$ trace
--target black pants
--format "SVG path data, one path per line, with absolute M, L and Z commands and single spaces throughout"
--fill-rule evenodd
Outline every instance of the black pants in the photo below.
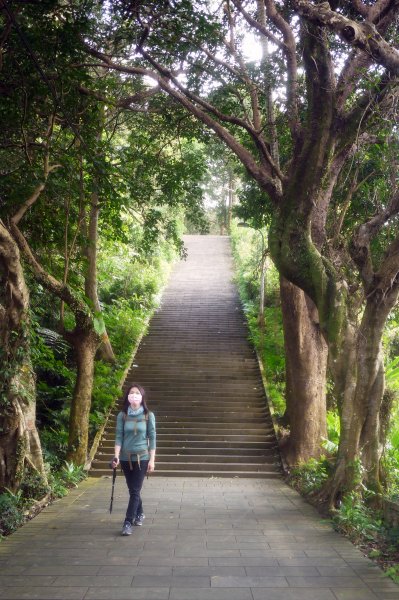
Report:
M 132 469 L 130 469 L 129 461 L 121 461 L 120 463 L 124 473 L 130 497 L 126 513 L 126 521 L 132 523 L 137 516 L 143 513 L 143 508 L 140 494 L 148 466 L 148 460 L 141 460 L 139 465 L 137 461 L 132 462 Z

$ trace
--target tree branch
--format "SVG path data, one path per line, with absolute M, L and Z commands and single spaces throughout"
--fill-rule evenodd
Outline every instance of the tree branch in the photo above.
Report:
M 341 14 L 331 10 L 329 3 L 325 2 L 315 5 L 306 0 L 293 0 L 294 7 L 296 8 L 301 16 L 314 23 L 328 28 L 339 36 L 346 42 L 361 49 L 372 57 L 375 63 L 383 66 L 397 75 L 399 72 L 399 51 L 392 46 L 382 37 L 373 24 L 368 22 L 362 23 L 349 19 Z
M 21 206 L 12 218 L 11 220 L 17 225 L 23 217 L 27 211 L 36 201 L 46 186 L 45 182 L 43 182 L 38 185 L 33 193 Z
M 63 284 L 46 271 L 35 257 L 26 239 L 15 222 L 11 221 L 10 226 L 10 230 L 21 252 L 25 258 L 36 278 L 47 290 L 67 303 L 75 315 L 77 327 L 84 329 L 92 328 L 93 318 L 89 309 L 85 303 L 75 294 L 71 290 L 68 285 Z
M 262 127 L 257 87 L 252 81 L 249 76 L 246 66 L 237 51 L 235 35 L 235 30 L 232 13 L 229 9 L 229 4 L 227 3 L 226 13 L 227 13 L 230 31 L 230 42 L 225 44 L 238 64 L 241 70 L 243 79 L 248 88 L 251 100 L 252 114 L 252 121 L 254 129 L 258 132 L 258 136 L 260 137 Z
M 391 289 L 399 286 L 399 235 L 391 244 L 386 253 L 384 260 L 377 273 L 375 274 L 376 288 L 382 291 L 385 297 Z
M 395 0 L 377 0 L 373 6 L 372 4 L 369 8 L 368 18 L 371 22 L 375 23 L 379 21 L 386 16 L 388 12 L 395 9 Z M 396 10 L 398 9 L 397 2 L 396 3 Z
M 87 96 L 92 97 L 106 104 L 113 106 L 117 108 L 123 108 L 136 111 L 137 110 L 130 105 L 136 104 L 144 101 L 159 93 L 159 89 L 155 87 L 149 90 L 144 90 L 133 95 L 118 99 L 111 98 L 97 92 L 89 89 L 83 86 L 79 86 L 78 91 L 83 95 Z
M 364 4 L 362 0 L 352 0 L 352 4 L 354 7 L 362 17 L 366 19 L 369 15 L 369 7 L 368 7 Z
M 21 206 L 11 219 L 14 224 L 17 225 L 31 206 L 36 202 L 40 195 L 45 189 L 48 177 L 51 172 L 63 166 L 59 164 L 49 165 L 49 153 L 50 139 L 52 138 L 55 115 L 49 117 L 49 125 L 45 135 L 45 141 L 44 145 L 45 149 L 43 173 L 43 181 L 38 185 L 33 193 Z
M 298 91 L 297 72 L 296 43 L 294 35 L 290 26 L 276 9 L 274 3 L 270 1 L 265 2 L 268 16 L 283 35 L 283 42 L 269 31 L 266 27 L 248 13 L 244 8 L 239 0 L 232 0 L 233 3 L 243 16 L 248 23 L 261 34 L 282 50 L 285 56 L 287 64 L 287 75 L 288 79 L 287 94 L 288 103 L 287 110 L 289 117 L 289 121 L 292 135 L 296 138 L 299 134 L 300 124 L 298 112 Z
M 287 179 L 270 158 L 267 169 L 263 163 L 262 167 L 257 163 L 253 155 L 241 144 L 235 138 L 227 129 L 206 112 L 203 108 L 210 111 L 217 117 L 230 123 L 238 125 L 248 131 L 256 144 L 258 140 L 255 131 L 248 126 L 243 120 L 225 115 L 208 103 L 187 90 L 174 78 L 172 82 L 168 80 L 173 76 L 169 71 L 156 63 L 145 51 L 141 50 L 144 57 L 151 61 L 159 72 L 144 68 L 121 65 L 112 61 L 109 57 L 95 50 L 95 56 L 100 58 L 104 61 L 102 67 L 133 75 L 146 75 L 157 81 L 160 88 L 216 133 L 219 138 L 235 153 L 254 178 L 269 194 L 274 201 L 279 201 L 281 195 L 280 190 L 281 182 Z M 200 107 L 194 104 L 198 102 Z
M 339 112 L 344 109 L 345 103 L 353 91 L 355 91 L 358 80 L 367 69 L 372 61 L 371 57 L 363 52 L 359 48 L 354 48 L 348 57 L 339 77 L 336 90 L 336 101 L 337 111 Z
M 385 209 L 380 211 L 367 222 L 359 226 L 354 234 L 351 244 L 350 251 L 353 259 L 359 269 L 360 274 L 367 290 L 369 290 L 375 276 L 370 249 L 370 242 L 378 233 L 386 222 L 391 218 L 399 213 L 399 189 L 392 196 Z M 380 275 L 384 270 L 392 274 L 392 266 L 390 263 L 394 264 L 396 254 L 397 267 L 399 268 L 399 237 L 393 243 L 387 253 L 380 270 Z M 391 265 L 388 270 L 387 264 Z

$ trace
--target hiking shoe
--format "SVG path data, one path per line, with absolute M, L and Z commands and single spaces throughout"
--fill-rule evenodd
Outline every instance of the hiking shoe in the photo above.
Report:
M 121 535 L 123 536 L 127 536 L 132 534 L 132 525 L 129 521 L 125 521 L 125 522 L 123 526 Z
M 134 521 L 134 525 L 137 526 L 142 526 L 143 522 L 145 518 L 145 516 L 144 514 L 141 514 L 137 515 Z

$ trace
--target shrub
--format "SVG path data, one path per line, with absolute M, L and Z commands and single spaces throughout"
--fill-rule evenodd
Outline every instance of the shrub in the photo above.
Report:
M 311 459 L 308 462 L 300 464 L 292 469 L 290 475 L 290 483 L 303 494 L 310 494 L 319 490 L 327 479 L 331 469 L 331 466 L 329 462 L 325 457 L 321 457 L 319 460 Z
M 40 499 L 50 492 L 51 490 L 50 486 L 45 482 L 40 474 L 36 472 L 29 472 L 24 474 L 24 478 L 19 489 L 20 494 L 24 501 L 31 500 Z
M 333 522 L 336 528 L 350 538 L 355 544 L 362 540 L 376 540 L 382 532 L 382 522 L 380 514 L 377 517 L 375 511 L 367 507 L 364 502 L 362 495 L 358 492 L 352 492 L 345 495 L 343 499 L 340 507 L 333 516 Z
M 20 504 L 21 504 L 21 495 L 15 495 L 7 492 L 0 495 L 0 536 L 9 535 L 23 523 L 24 519 Z

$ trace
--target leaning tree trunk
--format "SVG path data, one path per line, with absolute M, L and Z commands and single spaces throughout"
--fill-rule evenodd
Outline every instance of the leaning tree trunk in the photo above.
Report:
M 94 331 L 90 329 L 86 331 L 74 331 L 72 334 L 68 334 L 68 339 L 74 347 L 75 351 L 77 367 L 77 373 L 74 390 L 71 402 L 69 424 L 69 431 L 67 459 L 77 465 L 84 465 L 87 459 L 87 455 L 89 432 L 89 419 L 91 404 L 94 375 L 95 356 L 98 345 L 98 338 Z
M 26 466 L 42 475 L 43 482 L 47 483 L 40 441 L 36 426 L 36 396 L 35 379 L 30 357 L 29 336 L 29 296 L 21 265 L 18 247 L 0 220 L 0 340 L 1 344 L 0 405 L 0 491 L 7 489 L 15 492 L 21 483 Z
M 317 310 L 312 301 L 298 288 L 282 277 L 280 277 L 280 291 L 282 308 L 286 364 L 286 391 L 287 415 L 290 426 L 290 435 L 283 451 L 288 464 L 294 465 L 320 456 L 322 439 L 326 437 L 326 382 L 327 346 L 321 334 L 317 316 Z

